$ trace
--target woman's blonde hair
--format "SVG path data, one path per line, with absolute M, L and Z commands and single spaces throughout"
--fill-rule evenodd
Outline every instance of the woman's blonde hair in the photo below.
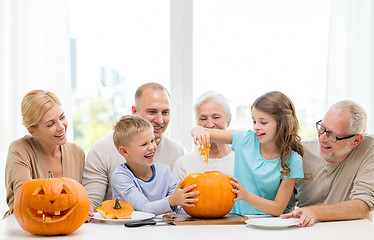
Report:
M 32 90 L 25 95 L 22 101 L 21 106 L 22 121 L 23 125 L 27 128 L 32 127 L 37 127 L 41 119 L 46 112 L 50 109 L 56 105 L 61 105 L 59 99 L 52 93 L 47 91 L 41 90 Z
M 278 91 L 272 91 L 265 94 L 256 99 L 251 108 L 255 108 L 260 111 L 264 112 L 271 115 L 276 120 L 277 124 L 276 145 L 280 151 L 281 166 L 283 170 L 281 170 L 281 178 L 290 174 L 290 169 L 287 164 L 287 163 L 291 156 L 291 150 L 293 150 L 302 156 L 304 155 L 304 150 L 302 145 L 300 136 L 298 135 L 299 125 L 294 105 L 290 99 L 285 95 Z
M 147 120 L 138 115 L 124 115 L 126 116 L 122 116 L 120 120 L 116 123 L 114 127 L 113 140 L 115 145 L 117 149 L 121 146 L 128 146 L 133 136 L 140 133 L 150 128 L 153 128 L 152 124 Z

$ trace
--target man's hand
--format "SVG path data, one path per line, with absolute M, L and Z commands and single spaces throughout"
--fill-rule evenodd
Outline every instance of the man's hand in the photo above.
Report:
M 315 222 L 315 215 L 311 207 L 301 207 L 303 208 L 298 208 L 291 212 L 287 214 L 283 214 L 279 217 L 287 219 L 288 218 L 299 218 L 299 223 L 301 227 L 307 227 L 312 226 Z
M 90 222 L 93 216 L 94 216 L 93 213 L 96 212 L 96 208 L 98 207 L 90 202 L 90 206 L 88 215 L 85 222 L 86 223 Z

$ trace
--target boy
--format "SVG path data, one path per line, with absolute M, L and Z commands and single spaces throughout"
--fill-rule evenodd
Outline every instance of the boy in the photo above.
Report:
M 153 163 L 153 157 L 157 147 L 154 136 L 152 124 L 148 121 L 137 115 L 125 115 L 116 124 L 114 128 L 113 139 L 115 145 L 120 154 L 126 158 L 126 163 L 121 164 L 112 174 L 112 199 L 120 197 L 121 201 L 127 202 L 133 206 L 135 210 L 139 211 L 152 213 L 156 215 L 174 211 L 178 213 L 184 212 L 180 206 L 194 206 L 194 202 L 198 201 L 198 198 L 189 198 L 200 193 L 198 191 L 188 192 L 197 186 L 195 184 L 182 189 L 181 187 L 183 180 L 177 185 L 170 168 L 165 165 L 157 163 Z

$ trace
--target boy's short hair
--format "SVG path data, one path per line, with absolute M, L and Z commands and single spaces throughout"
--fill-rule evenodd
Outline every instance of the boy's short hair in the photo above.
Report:
M 120 120 L 116 123 L 114 127 L 113 140 L 115 145 L 117 149 L 121 146 L 127 146 L 131 141 L 133 136 L 146 130 L 150 128 L 153 128 L 152 124 L 147 120 L 138 115 L 124 115 L 126 116 L 122 116 Z

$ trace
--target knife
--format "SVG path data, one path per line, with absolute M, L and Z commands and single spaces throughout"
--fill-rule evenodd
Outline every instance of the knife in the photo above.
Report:
M 185 219 L 180 219 L 168 220 L 158 219 L 155 219 L 151 220 L 143 221 L 131 222 L 125 223 L 124 226 L 129 227 L 137 227 L 149 225 L 156 225 L 156 223 L 161 223 L 159 222 L 166 223 L 171 223 L 181 221 L 185 221 Z

